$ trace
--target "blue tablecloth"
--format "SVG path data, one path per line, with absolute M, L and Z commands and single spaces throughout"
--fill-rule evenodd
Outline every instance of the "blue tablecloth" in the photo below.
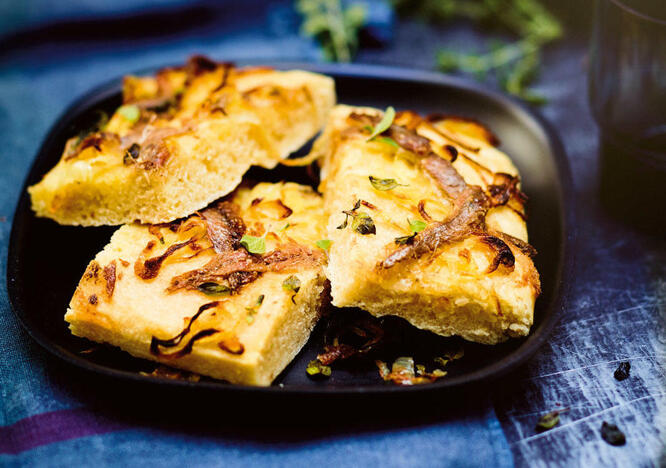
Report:
M 461 404 L 462 409 L 431 424 L 400 424 L 369 430 L 354 430 L 353 420 L 348 428 L 325 430 L 314 437 L 305 433 L 282 440 L 280 427 L 253 434 L 235 434 L 232 427 L 220 432 L 191 434 L 177 429 L 177 421 L 167 429 L 157 424 L 120 420 L 110 411 L 91 407 L 77 396 L 66 370 L 52 371 L 53 360 L 27 336 L 11 313 L 4 281 L 0 282 L 0 430 L 0 466 L 124 466 L 148 463 L 160 466 L 420 466 L 427 460 L 428 464 L 455 466 L 511 466 L 513 458 L 489 398 Z M 317 45 L 297 34 L 299 20 L 288 3 L 251 0 L 242 2 L 184 4 L 176 0 L 147 2 L 151 8 L 168 7 L 170 31 L 151 31 L 146 34 L 113 30 L 119 15 L 154 15 L 159 11 L 134 7 L 135 3 L 127 0 L 101 7 L 101 2 L 81 1 L 55 2 L 41 1 L 1 4 L 0 59 L 0 159 L 2 166 L 0 173 L 0 277 L 5 278 L 8 240 L 14 209 L 24 177 L 44 135 L 65 107 L 83 92 L 115 76 L 147 67 L 181 62 L 192 53 L 203 53 L 223 60 L 320 60 Z M 371 3 L 371 16 L 386 37 L 390 36 L 391 12 L 380 2 Z M 73 18 L 90 22 L 110 37 L 88 38 L 92 27 L 83 25 L 81 35 L 52 21 Z M 190 14 L 197 20 L 189 23 Z

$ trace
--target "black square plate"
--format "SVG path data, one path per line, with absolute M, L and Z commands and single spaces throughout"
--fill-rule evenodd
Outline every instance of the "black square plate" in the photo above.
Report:
M 15 214 L 10 242 L 8 268 L 8 290 L 14 312 L 29 334 L 45 348 L 63 360 L 120 382 L 124 380 L 225 393 L 276 395 L 370 395 L 433 391 L 477 382 L 501 375 L 525 362 L 547 338 L 566 302 L 572 271 L 572 249 L 574 236 L 571 176 L 563 149 L 555 133 L 543 119 L 514 100 L 462 80 L 435 73 L 362 65 L 275 64 L 276 69 L 298 68 L 328 74 L 336 80 L 338 101 L 342 103 L 415 110 L 420 113 L 441 112 L 475 118 L 488 125 L 501 141 L 500 148 L 510 155 L 522 174 L 523 189 L 530 197 L 528 204 L 530 242 L 540 251 L 535 261 L 541 276 L 543 293 L 537 300 L 533 330 L 528 337 L 492 347 L 465 342 L 465 357 L 448 367 L 449 375 L 432 384 L 404 387 L 382 382 L 374 364 L 335 367 L 331 379 L 315 382 L 305 376 L 305 367 L 322 349 L 322 326 L 318 327 L 303 350 L 270 387 L 262 388 L 234 385 L 206 379 L 196 382 L 163 379 L 141 375 L 138 371 L 151 371 L 156 364 L 133 358 L 114 347 L 87 354 L 80 353 L 92 344 L 71 335 L 62 317 L 86 264 L 108 241 L 115 227 L 84 228 L 59 225 L 50 220 L 34 217 L 26 187 L 37 182 L 59 159 L 66 139 L 88 124 L 98 110 L 111 111 L 120 104 L 121 79 L 117 79 L 88 93 L 69 108 L 48 134 L 29 173 Z M 435 353 L 443 347 L 460 344 L 460 340 L 443 338 L 402 325 L 405 354 Z M 304 180 L 304 170 L 282 168 L 270 173 L 254 169 L 251 175 L 256 178 Z

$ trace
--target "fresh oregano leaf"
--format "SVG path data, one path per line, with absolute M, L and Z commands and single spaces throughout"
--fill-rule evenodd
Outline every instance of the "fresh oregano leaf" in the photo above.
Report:
M 225 295 L 230 294 L 231 290 L 228 286 L 212 282 L 208 282 L 200 284 L 196 288 L 201 292 L 208 295 Z
M 240 244 L 249 252 L 255 254 L 264 254 L 266 250 L 266 245 L 264 237 L 256 237 L 247 235 L 243 235 L 241 239 Z
M 394 147 L 395 148 L 399 148 L 399 146 L 397 142 L 393 139 L 389 137 L 378 137 L 373 141 L 376 141 L 388 144 Z
M 322 239 L 315 242 L 316 246 L 322 249 L 323 250 L 328 251 L 330 247 L 331 243 L 331 240 L 327 239 Z
M 390 178 L 384 179 L 375 177 L 371 175 L 369 178 L 370 182 L 375 189 L 381 191 L 386 191 L 391 190 L 397 187 L 403 185 L 398 183 L 395 179 Z
M 427 223 L 421 220 L 408 220 L 410 230 L 414 233 L 417 233 L 422 231 L 426 228 L 427 224 Z
M 119 107 L 117 111 L 122 117 L 131 123 L 135 123 L 139 120 L 140 116 L 140 110 L 138 106 L 134 105 L 124 105 Z
M 383 116 L 379 123 L 375 126 L 371 134 L 368 138 L 367 141 L 371 140 L 385 131 L 389 129 L 392 124 L 395 117 L 395 109 L 390 105 L 385 111 Z

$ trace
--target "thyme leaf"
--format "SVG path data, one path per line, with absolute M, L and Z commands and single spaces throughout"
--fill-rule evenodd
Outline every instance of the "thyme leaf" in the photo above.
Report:
M 322 240 L 318 240 L 315 242 L 316 246 L 323 250 L 328 251 L 330 247 L 331 243 L 331 240 L 327 239 L 320 239 Z
M 196 288 L 201 292 L 207 295 L 226 295 L 231 293 L 231 289 L 226 285 L 220 284 L 213 282 L 208 282 L 200 284 Z
M 385 131 L 389 129 L 392 124 L 395 117 L 395 109 L 390 105 L 385 111 L 381 120 L 374 128 L 366 141 L 370 141 Z
M 416 233 L 423 231 L 426 227 L 427 223 L 421 220 L 408 220 L 409 226 L 411 232 Z
M 140 110 L 138 106 L 129 104 L 130 105 L 124 105 L 118 108 L 117 111 L 122 117 L 131 123 L 135 123 L 139 120 L 140 116 Z
M 256 237 L 247 235 L 243 235 L 241 239 L 240 244 L 249 252 L 255 254 L 264 254 L 266 250 L 265 238 L 261 237 Z
M 385 179 L 378 178 L 371 175 L 369 178 L 370 182 L 375 189 L 381 191 L 386 191 L 391 190 L 399 186 L 406 186 L 402 184 L 399 184 L 396 180 L 391 178 Z
M 306 372 L 309 377 L 321 377 L 326 378 L 330 377 L 331 373 L 331 367 L 324 365 L 316 359 L 311 361 L 310 361 L 306 369 Z

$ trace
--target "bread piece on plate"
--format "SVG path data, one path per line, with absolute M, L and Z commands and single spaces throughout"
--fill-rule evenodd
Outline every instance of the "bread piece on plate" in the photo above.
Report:
M 102 121 L 89 131 L 68 140 L 60 161 L 39 183 L 29 188 L 35 213 L 67 225 L 112 225 L 132 222 L 157 223 L 168 222 L 190 214 L 229 193 L 239 184 L 244 173 L 254 164 L 273 169 L 280 160 L 299 148 L 319 131 L 335 101 L 334 83 L 331 78 L 303 71 L 277 71 L 266 68 L 234 68 L 231 64 L 215 63 L 202 57 L 192 57 L 184 67 L 163 69 L 150 77 L 126 77 L 123 84 L 123 104 L 106 123 Z
M 108 244 L 88 266 L 75 292 L 65 317 L 74 335 L 117 346 L 135 356 L 238 384 L 266 386 L 285 368 L 306 342 L 319 316 L 326 281 L 322 268 L 326 255 L 315 243 L 321 238 L 324 221 L 322 198 L 310 188 L 292 183 L 260 183 L 251 189 L 243 186 L 227 198 L 181 221 L 158 225 L 125 225 L 116 231 Z
M 518 172 L 508 157 L 497 148 L 495 136 L 477 122 L 459 117 L 435 116 L 422 118 L 411 112 L 398 113 L 389 128 L 375 138 L 368 139 L 383 116 L 378 109 L 336 106 L 320 139 L 315 142 L 312 154 L 321 157 L 321 185 L 327 216 L 327 237 L 332 241 L 326 273 L 330 281 L 333 304 L 339 307 L 360 307 L 377 316 L 394 315 L 402 317 L 415 326 L 444 336 L 457 335 L 471 341 L 493 344 L 528 334 L 533 321 L 534 303 L 540 291 L 539 276 L 530 257 L 536 252 L 527 243 L 523 194 L 520 189 Z

